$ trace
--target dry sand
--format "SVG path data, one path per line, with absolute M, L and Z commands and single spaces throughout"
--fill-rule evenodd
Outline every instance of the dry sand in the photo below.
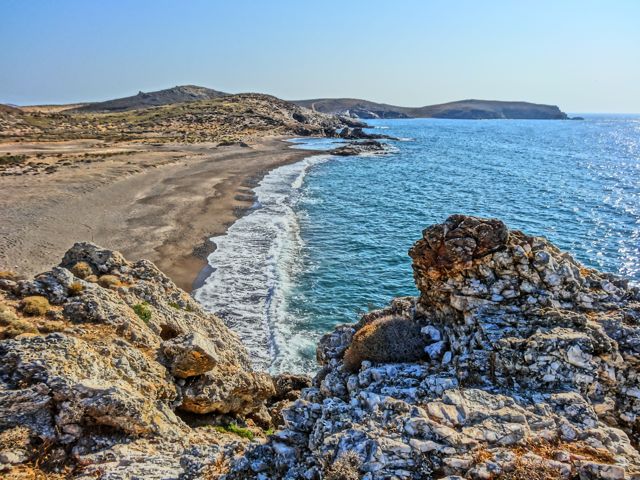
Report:
M 14 154 L 42 152 L 47 156 L 62 152 L 66 155 L 127 152 L 90 163 L 75 162 L 50 174 L 31 174 L 0 177 L 0 269 L 11 269 L 27 275 L 36 274 L 59 262 L 65 251 L 76 241 L 92 241 L 107 248 L 119 250 L 130 260 L 146 258 L 152 261 L 182 288 L 189 292 L 206 264 L 206 255 L 216 247 L 208 241 L 209 237 L 222 234 L 253 202 L 252 188 L 266 172 L 278 166 L 297 161 L 309 155 L 308 151 L 294 150 L 281 138 L 270 137 L 257 140 L 246 147 L 238 146 L 216 147 L 210 144 L 160 145 L 120 144 L 113 146 L 96 141 L 83 140 L 66 142 L 0 144 L 0 154 L 10 152 Z

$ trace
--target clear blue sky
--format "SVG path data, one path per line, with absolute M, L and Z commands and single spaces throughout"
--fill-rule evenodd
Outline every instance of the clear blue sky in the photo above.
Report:
M 401 105 L 416 106 L 467 98 L 519 100 L 556 104 L 568 112 L 640 112 L 640 0 L 587 1 L 557 0 L 515 1 L 465 0 L 323 0 L 319 1 L 213 0 L 0 0 L 0 102 L 20 104 L 100 100 L 183 84 L 196 84 L 230 92 L 260 91 L 288 99 L 324 97 L 357 97 Z

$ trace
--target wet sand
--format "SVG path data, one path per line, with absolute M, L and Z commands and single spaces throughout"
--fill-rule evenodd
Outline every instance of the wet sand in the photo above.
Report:
M 267 172 L 278 166 L 298 161 L 311 154 L 307 151 L 293 149 L 280 137 L 258 139 L 245 148 L 239 145 L 219 147 L 210 144 L 158 145 L 127 144 L 107 145 L 95 141 L 45 142 L 36 143 L 0 144 L 0 154 L 8 152 L 15 154 L 41 152 L 46 155 L 111 153 L 106 159 L 87 164 L 74 162 L 50 174 L 0 176 L 0 269 L 11 269 L 27 275 L 36 274 L 58 263 L 66 250 L 76 241 L 91 241 L 107 248 L 119 250 L 130 260 L 146 258 L 152 261 L 182 288 L 189 292 L 207 273 L 206 257 L 216 247 L 208 240 L 212 236 L 220 235 L 254 203 L 252 189 Z

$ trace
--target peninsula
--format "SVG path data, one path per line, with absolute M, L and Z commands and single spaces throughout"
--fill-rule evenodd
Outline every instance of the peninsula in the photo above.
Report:
M 419 107 L 403 107 L 355 99 L 337 98 L 331 99 L 300 100 L 293 103 L 319 112 L 349 116 L 357 118 L 369 119 L 384 118 L 390 119 L 399 118 L 432 118 L 455 119 L 532 119 L 561 120 L 568 119 L 567 115 L 556 106 L 517 101 L 462 100 L 442 104 Z

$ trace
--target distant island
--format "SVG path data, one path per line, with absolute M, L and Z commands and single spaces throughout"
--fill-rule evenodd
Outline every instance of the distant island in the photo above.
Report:
M 363 119 L 432 118 L 457 119 L 543 119 L 562 120 L 570 118 L 558 106 L 516 101 L 476 100 L 472 99 L 419 107 L 403 107 L 357 99 L 344 98 L 326 99 L 294 100 L 287 102 L 321 113 Z M 81 113 L 99 113 L 120 112 L 162 106 L 216 99 L 233 95 L 228 93 L 204 87 L 192 85 L 185 85 L 152 92 L 141 92 L 132 96 L 99 102 L 74 103 L 66 106 L 56 106 L 56 111 L 65 111 Z
M 420 107 L 404 107 L 372 102 L 366 100 L 342 98 L 331 99 L 296 100 L 292 102 L 318 112 L 341 115 L 365 119 L 425 118 L 464 119 L 544 119 L 561 120 L 568 119 L 567 114 L 561 111 L 558 106 L 516 101 L 463 100 L 440 104 Z

